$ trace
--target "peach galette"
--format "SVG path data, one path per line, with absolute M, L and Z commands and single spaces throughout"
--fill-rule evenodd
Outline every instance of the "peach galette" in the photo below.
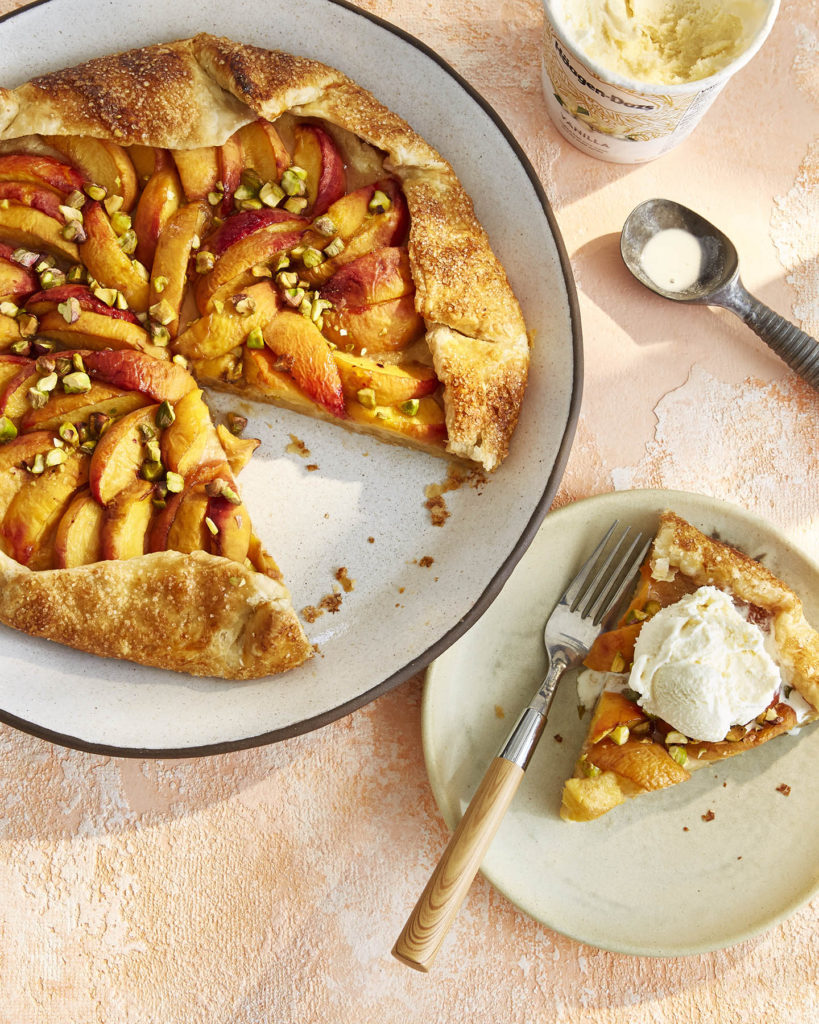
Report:
M 561 817 L 574 822 L 596 818 L 629 798 L 683 782 L 698 768 L 744 752 L 819 717 L 819 636 L 805 619 L 801 601 L 789 587 L 758 562 L 723 542 L 707 536 L 672 512 L 665 512 L 632 600 L 617 627 L 600 635 L 590 651 L 578 684 L 583 705 L 598 696 L 574 774 L 564 785 Z
M 0 621 L 90 651 L 196 672 L 241 677 L 262 675 L 300 663 L 310 652 L 274 563 L 255 539 L 234 478 L 255 445 L 212 423 L 199 384 L 278 404 L 392 441 L 465 459 L 491 471 L 505 458 L 520 408 L 528 369 L 528 339 L 519 306 L 464 190 L 448 163 L 401 120 L 343 74 L 313 61 L 204 35 L 98 59 L 0 92 L 0 554 L 4 591 Z

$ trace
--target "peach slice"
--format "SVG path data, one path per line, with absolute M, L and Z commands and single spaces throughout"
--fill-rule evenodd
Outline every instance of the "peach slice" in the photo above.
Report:
M 415 310 L 414 294 L 399 298 L 377 303 L 369 306 L 336 308 L 327 310 L 323 315 L 323 334 L 342 349 L 361 352 L 399 352 L 424 334 L 425 323 Z
M 36 251 L 44 251 L 74 263 L 79 262 L 79 250 L 77 245 L 62 236 L 63 224 L 58 220 L 39 210 L 19 205 L 10 204 L 5 207 L 0 207 L 0 235 L 6 242 Z
M 147 270 L 144 277 L 135 264 L 122 249 L 110 220 L 100 203 L 89 199 L 83 208 L 84 223 L 87 239 L 79 247 L 80 256 L 90 273 L 105 287 L 115 288 L 122 292 L 132 310 L 143 312 L 148 309 L 149 291 Z
M 636 703 L 626 698 L 622 693 L 604 690 L 599 699 L 589 729 L 588 739 L 590 743 L 594 744 L 600 741 L 614 729 L 621 725 L 631 727 L 646 720 L 646 715 Z
M 240 138 L 237 132 L 227 140 L 218 150 L 219 177 L 222 187 L 224 198 L 219 208 L 223 216 L 228 214 L 234 209 L 234 192 L 240 183 L 244 160 Z
M 290 230 L 301 230 L 309 223 L 306 219 L 282 209 L 263 209 L 261 210 L 246 210 L 232 216 L 223 222 L 219 228 L 206 238 L 202 247 L 218 257 L 249 235 L 262 229 L 277 225 L 287 224 Z
M 7 381 L 0 394 L 0 414 L 7 416 L 15 422 L 19 421 L 22 417 L 31 407 L 28 393 L 30 388 L 34 387 L 41 375 L 33 371 L 33 364 L 29 363 L 27 367 L 21 367 L 17 374 Z
M 208 527 L 211 534 L 210 549 L 212 553 L 242 563 L 248 554 L 251 537 L 251 527 L 249 514 L 243 504 L 234 504 L 223 497 L 211 497 L 207 506 L 206 514 L 215 528 L 215 534 L 212 528 Z
M 145 444 L 140 426 L 154 426 L 158 405 L 151 405 L 129 413 L 113 423 L 102 435 L 93 452 L 89 474 L 89 483 L 92 494 L 99 503 L 106 506 L 119 492 L 131 487 L 140 479 L 140 469 L 146 457 Z
M 0 154 L 0 181 L 22 181 L 51 187 L 64 194 L 82 188 L 85 180 L 82 174 L 72 167 L 49 156 L 30 154 Z
M 58 312 L 60 305 L 68 299 L 76 298 L 80 309 L 127 322 L 139 327 L 139 321 L 130 310 L 122 310 L 108 305 L 91 292 L 87 286 L 78 284 L 67 284 L 43 291 L 38 291 L 29 297 L 26 303 L 26 310 L 39 317 L 49 312 Z
M 12 259 L 13 249 L 0 243 L 0 301 L 17 301 L 22 297 L 29 296 L 39 289 L 38 279 L 33 271 L 21 265 Z
M 205 486 L 218 475 L 224 476 L 226 480 L 231 481 L 230 470 L 225 461 L 214 464 L 199 466 L 185 480 L 185 486 L 182 492 L 169 494 L 166 506 L 154 519 L 148 540 L 148 549 L 153 552 L 170 549 L 188 552 L 195 550 L 209 550 L 210 533 L 204 523 L 209 497 L 205 491 Z
M 587 754 L 588 760 L 604 771 L 613 771 L 647 791 L 657 790 L 690 779 L 690 772 L 675 761 L 663 746 L 654 742 L 630 739 L 620 746 L 605 739 L 591 747 Z
M 31 464 L 39 453 L 44 455 L 53 449 L 53 434 L 45 430 L 19 437 L 0 445 L 0 522 L 14 497 L 31 475 L 25 468 L 25 464 Z
M 7 384 L 20 375 L 21 369 L 26 368 L 31 372 L 33 369 L 32 360 L 22 356 L 4 353 L 0 355 L 0 394 L 1 396 Z M 0 317 L 0 324 L 2 324 L 2 320 L 7 318 Z
M 169 358 L 166 349 L 153 345 L 147 332 L 141 327 L 126 320 L 81 309 L 76 322 L 68 323 L 59 311 L 45 312 L 40 318 L 38 334 L 69 347 L 81 345 L 90 349 L 135 349 L 151 354 L 154 358 L 165 360 Z
M 224 457 L 216 431 L 212 424 L 209 411 L 203 399 L 201 390 L 197 389 L 187 393 L 174 406 L 175 420 L 162 432 L 161 443 L 163 462 L 168 469 L 187 477 L 199 464 L 218 461 Z
M 200 313 L 205 314 L 212 310 L 216 299 L 224 301 L 223 288 L 236 282 L 238 288 L 243 287 L 242 276 L 253 266 L 266 263 L 276 254 L 296 246 L 299 242 L 305 221 L 288 214 L 286 221 L 269 223 L 253 231 L 231 244 L 218 259 L 212 271 L 201 278 L 196 287 L 196 300 Z
M 260 119 L 240 128 L 238 134 L 243 153 L 245 166 L 254 169 L 264 182 L 271 181 L 278 182 L 282 174 L 290 165 L 290 156 L 274 126 L 268 121 Z
M 371 251 L 340 267 L 321 289 L 321 297 L 333 303 L 335 308 L 361 307 L 413 295 L 415 290 L 407 249 L 402 246 L 384 246 Z
M 259 439 L 238 437 L 229 431 L 223 424 L 219 424 L 216 429 L 218 438 L 233 474 L 237 476 L 247 464 L 253 453 L 261 443 Z
M 391 406 L 377 406 L 373 409 L 365 407 L 356 401 L 350 403 L 348 409 L 350 418 L 357 423 L 383 431 L 392 432 L 425 445 L 443 445 L 447 435 L 444 412 L 434 398 L 426 397 L 419 400 L 419 406 L 415 415 L 406 414 Z
M 138 480 L 126 489 L 117 494 L 103 511 L 104 519 L 101 532 L 101 558 L 107 560 L 126 559 L 146 554 L 149 528 L 154 512 L 154 507 L 152 503 L 153 484 L 144 480 Z
M 181 207 L 168 220 L 158 238 L 152 266 L 149 301 L 151 306 L 162 300 L 174 317 L 165 325 L 173 338 L 179 332 L 179 317 L 186 291 L 188 266 L 193 246 L 194 236 L 200 237 L 210 219 L 210 210 L 206 202 L 194 202 Z
M 102 413 L 112 418 L 116 418 L 148 404 L 148 399 L 138 392 L 126 392 L 93 382 L 90 391 L 80 394 L 64 394 L 56 391 L 46 405 L 39 409 L 31 408 L 23 414 L 19 422 L 19 429 L 22 434 L 33 430 L 58 430 L 62 423 L 69 422 L 77 426 L 88 422 L 93 412 Z
M 323 128 L 313 124 L 300 124 L 294 128 L 294 145 L 293 162 L 307 172 L 306 182 L 308 199 L 313 216 L 319 216 L 346 193 L 346 176 L 343 159 L 331 136 Z
M 133 227 L 138 239 L 135 256 L 145 267 L 152 267 L 158 239 L 161 231 L 179 207 L 183 196 L 181 183 L 173 166 L 158 168 L 148 181 L 139 198 L 133 218 Z
M 277 292 L 268 281 L 247 288 L 243 295 L 254 308 L 246 315 L 241 315 L 235 311 L 233 303 L 228 300 L 222 312 L 215 311 L 197 321 L 177 338 L 176 351 L 192 359 L 214 359 L 242 344 L 250 331 L 262 326 L 275 315 L 279 307 Z
M 6 182 L 0 181 L 0 202 L 5 201 L 36 209 L 61 223 L 65 223 L 65 217 L 60 208 L 64 198 L 61 194 L 50 188 L 26 182 Z
M 112 141 L 83 136 L 44 136 L 44 140 L 52 147 L 64 155 L 84 176 L 87 180 L 104 187 L 109 195 L 120 195 L 123 200 L 122 207 L 127 213 L 133 206 L 138 194 L 138 181 L 136 172 L 127 150 Z
M 346 410 L 341 378 L 329 345 L 317 327 L 310 319 L 295 312 L 283 311 L 268 321 L 262 330 L 266 346 L 280 359 L 280 368 L 291 374 L 294 381 L 307 395 L 335 417 L 346 418 Z
M 9 505 L 0 527 L 0 544 L 7 553 L 18 562 L 37 570 L 50 568 L 53 563 L 54 534 L 75 490 L 85 484 L 88 478 L 89 457 L 73 452 L 61 466 L 49 468 L 39 475 L 30 474 Z
M 0 352 L 4 352 L 9 349 L 13 343 L 22 340 L 18 322 L 15 318 L 0 314 Z
M 267 397 L 279 404 L 297 411 L 315 414 L 324 412 L 323 408 L 315 402 L 299 388 L 289 373 L 277 368 L 281 365 L 281 360 L 267 349 L 246 349 L 243 367 L 244 378 L 247 384 L 257 389 Z
M 175 167 L 170 151 L 164 148 L 135 144 L 127 147 L 127 153 L 133 163 L 140 186 L 143 187 L 158 168 Z
M 401 365 L 382 363 L 360 356 L 335 350 L 332 354 L 340 375 L 345 396 L 353 402 L 361 389 L 371 390 L 376 405 L 395 405 L 431 394 L 438 388 L 438 382 L 433 368 L 420 363 L 408 363 Z
M 76 493 L 59 522 L 54 539 L 54 568 L 69 568 L 93 563 L 100 560 L 102 556 L 101 531 L 103 523 L 104 513 L 102 508 L 91 495 L 86 487 Z
M 196 388 L 196 383 L 189 373 L 180 366 L 172 362 L 160 362 L 141 353 L 127 350 L 82 352 L 85 368 L 91 377 L 127 391 L 138 391 L 154 402 L 168 401 L 175 402 L 188 392 Z
M 220 173 L 217 147 L 203 147 L 191 150 L 173 150 L 172 155 L 185 196 L 189 202 L 205 200 L 216 187 Z

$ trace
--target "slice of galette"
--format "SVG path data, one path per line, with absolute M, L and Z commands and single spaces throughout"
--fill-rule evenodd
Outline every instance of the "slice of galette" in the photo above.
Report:
M 590 704 L 599 693 L 574 774 L 564 785 L 561 816 L 570 821 L 588 821 L 605 813 L 627 799 L 686 781 L 695 769 L 750 750 L 779 735 L 819 718 L 819 635 L 805 618 L 801 602 L 793 590 L 757 561 L 721 541 L 707 536 L 668 510 L 661 515 L 658 531 L 631 603 L 616 628 L 602 634 L 589 652 L 579 684 L 582 703 Z
M 160 348 L 187 361 L 200 383 L 281 405 L 392 441 L 466 459 L 492 471 L 504 459 L 518 418 L 528 373 L 529 343 L 519 305 L 451 166 L 400 118 L 340 72 L 310 60 L 204 35 L 99 59 L 0 93 L 0 239 L 13 249 L 0 265 L 15 311 L 0 329 L 0 343 L 15 350 L 34 332 L 65 345 L 68 334 L 92 338 L 82 347 L 132 347 L 157 355 Z M 69 308 L 31 293 L 64 283 L 78 288 Z M 56 263 L 43 268 L 43 253 Z

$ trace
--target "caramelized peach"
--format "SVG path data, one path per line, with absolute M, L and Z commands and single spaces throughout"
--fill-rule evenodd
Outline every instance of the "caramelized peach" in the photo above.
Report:
M 191 150 L 172 150 L 172 156 L 186 197 L 189 202 L 206 200 L 209 194 L 214 191 L 219 180 L 219 163 L 217 147 L 203 147 Z
M 307 171 L 306 184 L 309 207 L 314 217 L 323 214 L 329 207 L 346 193 L 346 176 L 343 159 L 333 140 L 326 130 L 314 124 L 299 124 L 294 130 L 294 145 L 293 162 Z
M 106 505 L 114 499 L 119 492 L 131 488 L 140 478 L 140 470 L 146 458 L 145 441 L 141 427 L 154 427 L 158 405 L 152 405 L 135 410 L 115 421 L 101 436 L 92 455 L 89 476 L 89 484 L 92 494 L 101 505 Z
M 296 312 L 283 311 L 268 321 L 263 328 L 264 343 L 279 359 L 281 367 L 292 376 L 297 385 L 311 398 L 334 416 L 344 419 L 346 412 L 341 378 L 332 353 L 325 338 L 310 319 Z
M 0 181 L 22 181 L 49 186 L 64 194 L 75 190 L 82 189 L 85 179 L 76 169 L 50 156 L 27 154 L 0 154 Z
M 159 168 L 154 172 L 140 195 L 133 218 L 133 228 L 137 236 L 136 258 L 146 267 L 152 268 L 158 239 L 161 231 L 179 207 L 182 197 L 182 186 L 173 166 Z
M 143 312 L 148 309 L 149 291 L 147 272 L 143 275 L 120 246 L 119 239 L 103 207 L 97 202 L 88 200 L 83 208 L 84 224 L 87 238 L 79 247 L 80 256 L 91 274 L 105 287 L 114 288 L 122 292 L 132 310 Z
M 71 164 L 78 168 L 86 180 L 105 187 L 109 196 L 117 195 L 123 198 L 122 208 L 127 212 L 132 208 L 138 193 L 138 183 L 136 171 L 126 149 L 111 141 L 84 136 L 43 136 L 46 142 L 68 158 Z
M 86 487 L 76 493 L 61 518 L 55 534 L 54 547 L 54 568 L 67 568 L 89 564 L 100 560 L 102 556 L 101 533 L 104 514 L 102 508 L 91 495 Z

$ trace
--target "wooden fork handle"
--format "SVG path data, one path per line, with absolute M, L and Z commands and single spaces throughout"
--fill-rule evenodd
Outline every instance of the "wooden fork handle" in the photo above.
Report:
M 424 972 L 428 971 L 479 869 L 485 854 L 524 775 L 524 768 L 501 756 L 497 756 L 490 765 L 392 950 L 394 956 L 408 966 Z

